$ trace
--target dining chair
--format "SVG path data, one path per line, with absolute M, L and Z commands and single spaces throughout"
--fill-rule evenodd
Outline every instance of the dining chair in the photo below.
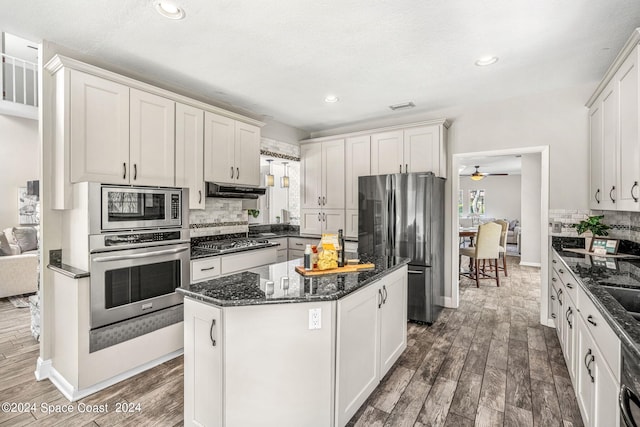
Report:
M 507 239 L 509 222 L 502 220 L 495 220 L 494 222 L 502 227 L 500 242 L 499 253 L 502 259 L 502 267 L 497 267 L 504 271 L 505 277 L 509 276 L 508 275 L 506 257 Z
M 479 226 L 474 247 L 464 248 L 459 248 L 459 254 L 470 257 L 473 261 L 471 264 L 474 268 L 468 273 L 460 273 L 460 277 L 463 275 L 476 280 L 476 286 L 479 287 L 479 282 L 480 276 L 496 280 L 496 286 L 500 286 L 499 280 L 498 261 L 502 227 L 494 222 L 489 222 Z M 484 267 L 480 268 L 480 260 L 485 261 L 489 261 L 489 272 L 495 271 L 495 276 L 489 275 Z M 492 260 L 495 267 L 495 270 L 492 269 Z

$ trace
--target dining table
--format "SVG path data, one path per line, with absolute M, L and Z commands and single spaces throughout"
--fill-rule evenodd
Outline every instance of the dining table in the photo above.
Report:
M 459 236 L 461 241 L 464 245 L 464 239 L 469 238 L 470 243 L 470 247 L 473 247 L 474 243 L 474 239 L 475 239 L 478 231 L 478 227 L 459 227 Z M 469 263 L 469 272 L 473 272 L 473 259 L 470 258 Z

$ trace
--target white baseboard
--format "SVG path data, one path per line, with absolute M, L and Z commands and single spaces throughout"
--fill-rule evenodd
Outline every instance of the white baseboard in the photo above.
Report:
M 518 264 L 521 266 L 539 267 L 541 267 L 541 263 L 527 262 L 522 262 L 522 261 Z
M 50 377 L 52 366 L 52 359 L 44 360 L 40 357 L 38 357 L 37 362 L 36 370 L 34 373 L 37 381 L 41 381 Z
M 545 326 L 556 329 L 555 328 L 555 322 L 554 324 L 553 319 L 549 318 L 550 319 L 547 319 L 546 323 L 542 322 L 541 323 Z
M 444 306 L 447 308 L 458 308 L 457 306 L 453 304 L 453 300 L 452 297 L 444 297 Z
M 130 370 L 89 387 L 82 389 L 77 389 L 71 384 L 53 367 L 49 360 L 49 373 L 48 378 L 69 401 L 73 402 L 95 393 L 108 387 L 145 371 L 165 362 L 173 359 L 183 354 L 183 348 L 180 349 Z

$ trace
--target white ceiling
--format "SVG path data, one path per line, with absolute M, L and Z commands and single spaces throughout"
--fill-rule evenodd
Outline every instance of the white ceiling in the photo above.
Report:
M 34 41 L 48 40 L 82 54 L 147 77 L 153 83 L 170 85 L 253 112 L 308 131 L 315 131 L 403 113 L 390 111 L 387 106 L 411 100 L 417 105 L 411 113 L 518 96 L 598 81 L 634 28 L 640 25 L 640 0 L 482 0 L 396 0 L 392 1 L 338 0 L 285 0 L 271 1 L 223 0 L 175 0 L 187 11 L 185 20 L 171 21 L 156 13 L 152 0 L 30 1 L 0 0 L 0 29 Z M 473 62 L 483 55 L 496 55 L 501 59 L 494 65 L 480 69 Z M 323 98 L 334 93 L 341 101 L 328 105 Z
M 521 156 L 511 155 L 505 155 L 503 156 L 471 156 L 460 159 L 459 175 L 469 175 L 475 172 L 475 165 L 479 166 L 479 172 L 492 174 L 505 173 L 512 175 L 521 175 Z

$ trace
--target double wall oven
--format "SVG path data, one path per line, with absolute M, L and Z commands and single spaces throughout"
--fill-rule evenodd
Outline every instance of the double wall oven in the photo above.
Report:
M 90 184 L 89 195 L 90 234 L 89 239 L 91 279 L 91 328 L 95 329 L 183 303 L 182 297 L 174 291 L 189 281 L 190 243 L 188 225 L 188 206 L 187 193 L 177 188 L 138 187 Z

